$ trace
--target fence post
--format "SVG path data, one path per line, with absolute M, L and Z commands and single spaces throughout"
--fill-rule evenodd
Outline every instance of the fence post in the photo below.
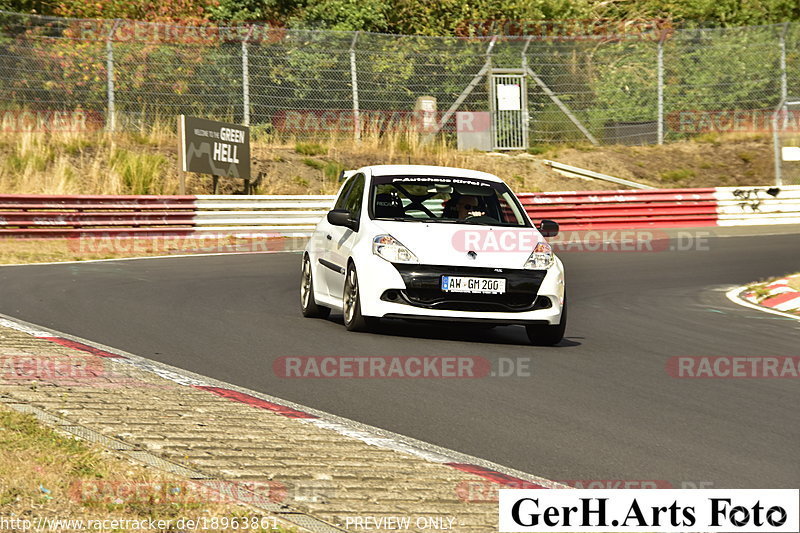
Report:
M 775 185 L 779 187 L 782 186 L 782 152 L 780 144 L 780 136 L 778 130 L 778 115 L 781 111 L 781 108 L 786 109 L 785 104 L 786 101 L 782 99 L 773 113 L 771 120 L 773 143 L 774 170 L 775 176 Z
M 786 59 L 786 42 L 785 37 L 788 30 L 788 23 L 784 23 L 779 36 L 780 56 L 781 84 L 781 101 L 786 102 L 788 98 L 788 85 Z M 788 108 L 784 108 L 783 122 L 784 121 L 783 127 L 786 127 L 788 119 Z
M 357 40 L 360 32 L 356 31 L 351 42 L 350 53 L 351 80 L 352 90 L 353 120 L 354 118 L 354 138 L 356 141 L 360 140 L 361 135 L 359 106 L 356 61 L 356 54 L 355 52 Z
M 251 26 L 248 33 L 242 41 L 241 45 L 242 61 L 242 86 L 243 108 L 243 125 L 249 126 L 250 122 L 250 105 L 249 82 L 249 60 L 248 41 L 253 28 Z
M 116 124 L 115 93 L 114 59 L 113 50 L 113 37 L 116 29 L 120 21 L 116 19 L 106 39 L 106 57 L 107 79 L 107 107 L 106 130 L 114 133 Z
M 664 35 L 663 31 L 657 43 L 657 141 L 659 145 L 662 145 L 664 141 L 664 95 L 663 91 L 664 75 L 663 55 Z
M 527 83 L 525 83 L 525 93 L 523 96 L 523 132 L 526 148 L 530 146 L 530 116 L 528 106 L 528 98 Z M 521 53 L 521 65 L 523 73 L 527 76 L 528 64 L 527 51 L 534 36 L 531 35 L 526 39 L 525 44 Z

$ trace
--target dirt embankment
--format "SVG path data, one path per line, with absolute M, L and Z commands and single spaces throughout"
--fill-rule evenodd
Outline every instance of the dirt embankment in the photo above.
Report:
M 329 194 L 337 191 L 339 171 L 372 164 L 432 164 L 477 169 L 497 174 L 519 192 L 606 189 L 620 188 L 613 183 L 564 177 L 550 170 L 542 161 L 549 159 L 662 188 L 755 185 L 769 184 L 773 178 L 771 142 L 765 135 L 723 137 L 709 134 L 695 139 L 658 146 L 536 145 L 526 152 L 491 153 L 461 152 L 440 146 L 423 146 L 417 143 L 383 141 L 355 143 L 351 140 L 330 140 L 317 143 L 255 141 L 252 147 L 252 174 L 260 177 L 257 192 L 261 194 Z M 178 193 L 177 144 L 171 132 L 96 134 L 64 137 L 42 134 L 0 135 L 0 190 L 4 193 L 73 194 L 174 194 Z M 190 174 L 187 183 L 187 194 L 210 193 L 211 177 Z M 230 194 L 242 189 L 242 181 L 222 179 L 220 192 Z

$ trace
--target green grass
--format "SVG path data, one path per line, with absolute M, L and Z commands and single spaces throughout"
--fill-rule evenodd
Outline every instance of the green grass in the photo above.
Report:
M 104 474 L 103 470 L 98 468 L 100 461 L 99 456 L 80 441 L 60 435 L 40 424 L 35 417 L 8 411 L 0 411 L 0 439 L 0 449 L 7 451 L 15 451 L 34 450 L 38 452 L 33 462 L 43 465 L 49 464 L 58 468 L 65 474 L 86 477 L 102 478 Z
M 162 192 L 159 184 L 163 183 L 161 177 L 166 165 L 166 159 L 163 155 L 135 152 L 124 149 L 116 149 L 110 158 L 111 169 L 120 175 L 129 194 L 158 194 Z
M 526 149 L 527 153 L 534 155 L 542 155 L 556 150 L 558 148 L 549 144 L 536 144 Z
M 716 132 L 708 132 L 706 133 L 700 134 L 693 137 L 692 140 L 693 142 L 702 143 L 710 143 L 715 144 L 720 141 L 720 134 Z
M 95 144 L 87 139 L 83 138 L 73 138 L 64 142 L 62 146 L 65 153 L 69 155 L 77 155 L 83 152 L 87 148 Z
M 318 143 L 297 143 L 295 146 L 295 152 L 302 155 L 311 156 L 315 156 L 320 155 L 327 154 L 328 148 Z
M 292 182 L 297 185 L 303 187 L 307 187 L 310 185 L 309 184 L 308 180 L 300 176 L 295 176 L 292 178 Z
M 331 161 L 326 163 L 323 169 L 323 174 L 326 179 L 338 180 L 339 177 L 342 171 L 346 169 L 345 165 L 336 161 Z
M 190 482 L 148 470 L 123 460 L 111 457 L 81 441 L 60 434 L 39 422 L 34 416 L 10 410 L 0 405 L 0 509 L 4 515 L 36 516 L 43 515 L 55 515 L 66 519 L 82 517 L 99 520 L 115 518 L 120 519 L 137 519 L 151 518 L 155 520 L 183 518 L 196 519 L 201 516 L 214 517 L 245 517 L 254 515 L 253 511 L 237 505 L 218 502 L 199 503 L 188 494 L 171 498 L 169 502 L 160 501 L 157 488 L 163 486 L 191 487 Z M 93 488 L 98 486 L 119 487 L 120 502 L 109 501 L 107 495 L 88 493 L 86 497 L 79 496 L 81 487 Z M 125 493 L 126 488 L 152 488 L 153 493 L 135 496 L 133 492 Z M 279 526 L 275 531 L 279 533 L 292 532 Z M 262 529 L 252 529 L 248 531 L 265 531 Z
M 312 168 L 319 170 L 323 169 L 325 167 L 325 163 L 309 158 L 305 158 L 301 160 L 304 164 Z
M 663 181 L 671 183 L 679 183 L 695 177 L 695 172 L 690 169 L 677 169 L 661 173 L 660 177 Z
M 6 157 L 6 165 L 14 174 L 21 174 L 29 168 L 34 171 L 40 172 L 45 170 L 50 163 L 55 159 L 55 153 L 51 145 L 36 144 L 34 149 L 28 149 L 18 148 Z

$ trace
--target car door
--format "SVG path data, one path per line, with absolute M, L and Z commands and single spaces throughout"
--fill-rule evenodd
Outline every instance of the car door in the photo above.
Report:
M 350 228 L 339 226 L 328 225 L 325 237 L 327 244 L 325 253 L 320 262 L 322 265 L 329 296 L 342 299 L 347 263 L 351 251 L 357 237 L 357 232 Z M 342 205 L 337 200 L 337 208 L 346 209 L 351 212 L 351 219 L 360 220 L 366 179 L 364 173 L 353 175 L 351 185 L 342 199 Z
M 357 231 L 352 229 L 339 226 L 332 226 L 331 232 L 329 260 L 331 264 L 327 269 L 330 273 L 328 289 L 331 296 L 338 299 L 342 298 L 348 258 L 358 236 Z M 349 190 L 345 199 L 343 208 L 350 211 L 352 220 L 360 220 L 366 179 L 364 173 L 353 175 L 353 183 Z

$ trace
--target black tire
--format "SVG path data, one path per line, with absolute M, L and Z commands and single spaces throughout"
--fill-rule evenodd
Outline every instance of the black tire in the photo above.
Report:
M 567 321 L 567 301 L 565 296 L 560 322 L 556 325 L 527 325 L 526 330 L 530 343 L 537 346 L 552 346 L 558 344 L 564 337 Z
M 348 331 L 368 331 L 378 323 L 379 319 L 375 317 L 364 317 L 361 312 L 360 295 L 357 272 L 354 265 L 352 263 L 348 266 L 343 295 L 343 310 L 344 324 Z
M 307 318 L 327 318 L 332 310 L 328 307 L 317 305 L 314 298 L 313 285 L 313 279 L 311 265 L 308 255 L 304 255 L 303 260 L 301 274 L 301 281 L 300 298 L 302 315 Z

